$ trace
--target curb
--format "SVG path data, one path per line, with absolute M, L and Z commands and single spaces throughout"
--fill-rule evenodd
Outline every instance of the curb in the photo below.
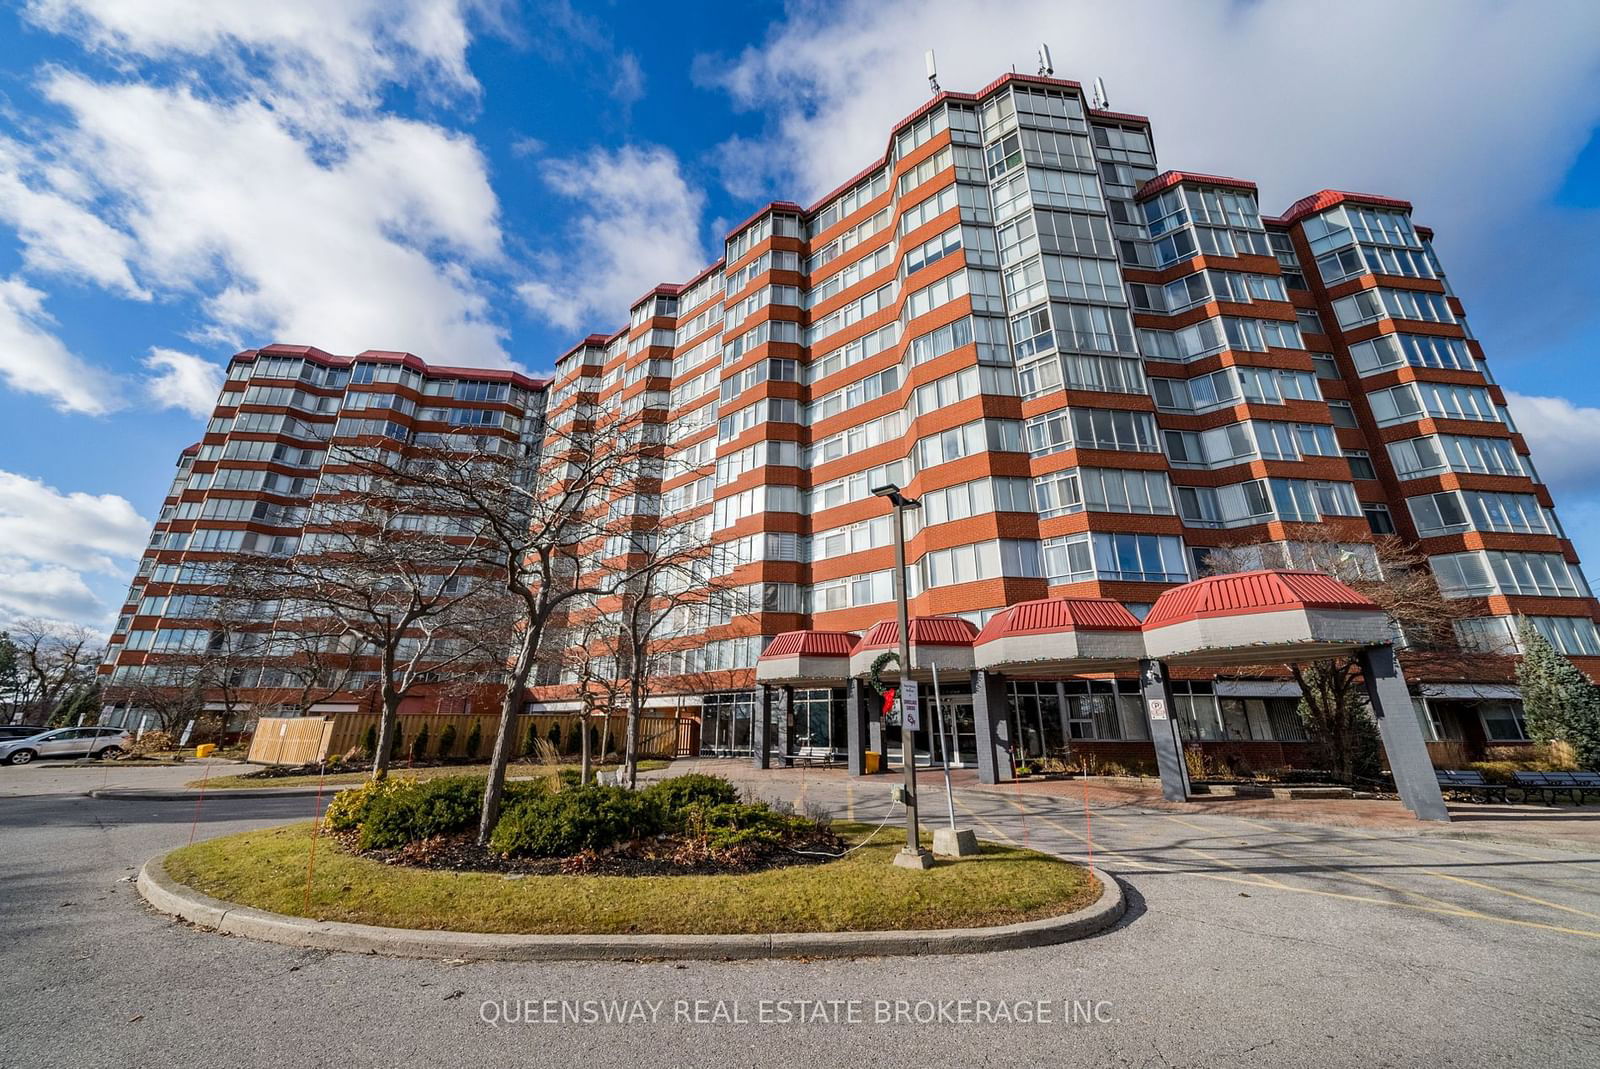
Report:
M 1502 843 L 1531 846 L 1558 851 L 1587 853 L 1591 855 L 1600 855 L 1600 844 L 1582 842 L 1574 839 L 1488 831 L 1480 832 L 1464 829 L 1420 832 L 1417 837 L 1466 842 Z
M 123 789 L 111 788 L 87 792 L 87 797 L 105 800 L 134 801 L 193 801 L 203 797 L 216 799 L 234 798 L 309 797 L 317 795 L 320 791 L 314 787 L 290 787 L 286 788 L 215 788 L 202 791 L 196 788 L 152 789 Z M 321 792 L 330 798 L 347 785 L 324 787 Z
M 298 947 L 397 957 L 491 961 L 564 961 L 709 960 L 881 956 L 974 953 L 1054 945 L 1092 936 L 1115 925 L 1127 910 L 1119 881 L 1097 869 L 1089 872 L 1101 885 L 1102 895 L 1086 909 L 1062 916 L 996 927 L 940 930 L 710 935 L 532 935 L 417 930 L 320 921 L 272 913 L 211 898 L 175 880 L 165 869 L 163 854 L 144 864 L 136 881 L 140 894 L 157 910 L 212 931 Z

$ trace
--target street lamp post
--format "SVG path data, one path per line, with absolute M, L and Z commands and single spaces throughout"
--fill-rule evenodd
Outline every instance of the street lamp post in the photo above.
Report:
M 918 869 L 931 868 L 933 861 L 932 855 L 920 846 L 916 784 L 914 734 L 905 723 L 905 685 L 911 675 L 904 520 L 904 513 L 921 507 L 920 501 L 901 494 L 897 485 L 888 484 L 871 489 L 873 494 L 887 499 L 893 507 L 896 558 L 895 581 L 896 607 L 899 636 L 899 682 L 896 696 L 901 709 L 902 753 L 904 772 L 903 793 L 906 810 L 907 844 L 894 858 L 895 866 Z

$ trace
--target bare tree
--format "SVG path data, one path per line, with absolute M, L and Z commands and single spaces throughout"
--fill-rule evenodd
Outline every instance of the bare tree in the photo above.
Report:
M 543 456 L 537 458 L 498 450 L 470 455 L 443 451 L 394 473 L 402 483 L 454 515 L 471 518 L 482 569 L 498 576 L 501 592 L 519 615 L 504 663 L 502 711 L 491 757 L 479 830 L 479 843 L 486 843 L 500 816 L 506 768 L 517 740 L 511 737 L 535 667 L 551 658 L 548 640 L 561 632 L 560 623 L 570 608 L 623 591 L 631 576 L 626 568 L 599 567 L 608 539 L 629 533 L 636 510 L 653 510 L 659 485 L 658 460 L 665 428 L 636 419 L 623 419 L 604 428 L 548 432 Z
M 15 664 L 13 692 L 10 696 L 12 718 L 20 717 L 22 721 L 42 724 L 48 722 L 61 706 L 79 691 L 92 685 L 97 667 L 104 655 L 105 645 L 101 636 L 90 628 L 60 624 L 35 618 L 18 621 L 9 634 Z
M 390 766 L 400 704 L 421 685 L 443 683 L 482 672 L 499 657 L 504 618 L 484 592 L 498 586 L 496 577 L 484 574 L 485 548 L 478 517 L 463 515 L 452 500 L 428 495 L 434 467 L 454 467 L 459 458 L 448 449 L 425 444 L 402 452 L 355 446 L 337 447 L 329 456 L 346 470 L 330 479 L 314 504 L 305 539 L 293 557 L 260 561 L 252 586 L 271 591 L 279 602 L 279 629 L 300 643 L 298 663 L 303 670 L 302 705 L 325 677 L 306 655 L 313 649 L 374 666 L 380 702 L 380 725 L 373 765 L 373 778 L 384 779 Z
M 214 731 L 219 735 L 239 720 L 247 689 L 257 682 L 268 644 L 267 635 L 277 606 L 271 590 L 261 588 L 252 581 L 256 573 L 249 559 L 218 563 L 207 570 L 210 579 L 190 594 L 168 600 L 168 619 L 178 615 L 180 603 L 205 636 L 205 643 L 186 647 L 160 658 L 165 668 L 185 670 L 184 689 L 194 688 L 202 696 L 193 714 L 202 738 Z M 220 704 L 221 709 L 211 716 L 213 704 Z
M 621 566 L 629 578 L 617 597 L 618 650 L 627 685 L 624 761 L 629 786 L 637 786 L 639 731 L 644 702 L 655 679 L 670 672 L 664 664 L 680 636 L 698 634 L 750 608 L 742 591 L 717 572 L 708 523 L 691 521 L 655 523 L 627 535 L 627 561 Z
M 571 684 L 579 706 L 579 782 L 586 785 L 592 779 L 594 760 L 604 758 L 606 746 L 603 741 L 598 756 L 594 751 L 594 720 L 603 710 L 606 733 L 602 738 L 608 742 L 611 713 L 625 701 L 626 680 L 620 675 L 617 653 L 619 632 L 613 615 L 600 612 L 593 604 L 573 604 L 558 621 L 552 621 L 545 644 L 545 659 L 548 665 L 546 682 Z
M 114 692 L 119 700 L 126 700 L 141 712 L 141 725 L 145 715 L 152 716 L 158 729 L 176 736 L 186 722 L 199 719 L 204 713 L 206 698 L 204 667 L 196 660 L 185 663 L 164 663 L 152 670 L 140 674 L 129 682 L 118 685 Z
M 1465 666 L 1468 655 L 1457 645 L 1454 622 L 1476 614 L 1476 600 L 1444 597 L 1421 551 L 1396 537 L 1382 536 L 1370 543 L 1341 540 L 1337 531 L 1317 524 L 1289 527 L 1287 540 L 1228 545 L 1210 552 L 1205 563 L 1209 575 L 1270 568 L 1318 571 L 1338 579 L 1374 602 L 1392 618 L 1397 637 L 1409 654 Z M 1301 714 L 1313 739 L 1323 746 L 1333 771 L 1347 781 L 1353 780 L 1376 755 L 1375 730 L 1362 702 L 1362 677 L 1358 658 L 1353 655 L 1302 660 L 1283 664 L 1302 691 Z

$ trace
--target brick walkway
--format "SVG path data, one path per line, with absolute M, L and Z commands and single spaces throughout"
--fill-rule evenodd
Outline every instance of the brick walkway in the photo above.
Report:
M 1057 798 L 1080 803 L 1085 797 L 1097 809 L 1128 808 L 1183 813 L 1221 815 L 1408 834 L 1490 837 L 1600 849 L 1600 805 L 1518 805 L 1450 803 L 1451 825 L 1425 824 L 1416 821 L 1398 800 L 1234 798 L 1222 797 L 1171 803 L 1162 799 L 1158 782 L 1092 777 L 1061 780 L 1020 781 L 993 785 L 980 784 L 974 769 L 958 769 L 951 772 L 952 785 L 965 791 L 981 791 L 1021 797 Z M 700 770 L 739 779 L 766 780 L 776 783 L 806 783 L 841 782 L 848 778 L 842 768 L 797 767 L 762 771 L 752 769 L 746 762 L 721 759 L 690 759 L 673 762 L 672 773 Z M 883 775 L 855 779 L 858 786 L 882 784 L 885 790 L 900 779 L 898 767 Z M 921 793 L 927 792 L 929 781 L 942 785 L 941 773 L 919 769 Z

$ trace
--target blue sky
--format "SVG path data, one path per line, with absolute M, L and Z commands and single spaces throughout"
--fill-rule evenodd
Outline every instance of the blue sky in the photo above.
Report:
M 992 5 L 896 0 L 778 4 L 515 3 L 490 0 L 139 0 L 24 0 L 0 10 L 0 621 L 31 615 L 105 626 L 119 600 L 181 448 L 197 438 L 228 354 L 277 340 L 334 350 L 405 349 L 439 362 L 544 370 L 575 337 L 621 324 L 629 301 L 657 280 L 681 280 L 714 258 L 726 228 L 770 198 L 813 200 L 881 154 L 889 125 L 926 98 L 921 52 L 936 48 L 945 88 L 974 90 L 1010 68 L 1033 70 L 1036 41 L 1050 42 L 1059 76 L 1106 79 L 1114 107 L 1151 116 L 1162 165 L 1257 179 L 1267 213 L 1325 186 L 1410 198 L 1465 303 L 1581 554 L 1600 555 L 1600 384 L 1591 370 L 1600 320 L 1600 7 L 1547 1 L 1537 9 L 1488 2 L 1096 4 L 1038 0 Z

